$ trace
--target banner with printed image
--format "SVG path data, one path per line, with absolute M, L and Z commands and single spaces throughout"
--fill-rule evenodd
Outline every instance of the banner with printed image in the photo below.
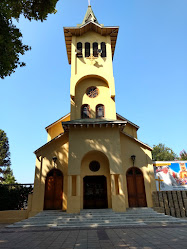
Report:
M 156 181 L 157 191 L 163 191 L 182 190 L 187 190 L 187 161 L 156 161 L 154 162 L 153 162 L 155 178 Z

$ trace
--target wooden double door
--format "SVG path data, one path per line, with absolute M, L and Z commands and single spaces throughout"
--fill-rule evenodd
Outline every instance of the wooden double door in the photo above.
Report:
M 61 210 L 62 208 L 62 204 L 63 186 L 63 176 L 61 171 L 56 169 L 54 169 L 48 173 L 45 184 L 45 192 L 44 205 L 44 209 L 47 210 Z
M 145 207 L 147 206 L 145 190 L 143 174 L 141 170 L 139 168 L 133 167 L 128 170 L 126 175 L 127 179 L 127 185 L 128 195 L 129 207 Z
M 108 208 L 107 191 L 107 181 L 105 176 L 87 176 L 83 178 L 84 184 L 84 209 L 95 209 Z

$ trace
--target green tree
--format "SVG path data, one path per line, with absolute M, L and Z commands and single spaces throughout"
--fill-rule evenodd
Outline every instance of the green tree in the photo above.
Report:
M 15 179 L 13 175 L 13 173 L 10 167 L 11 163 L 10 157 L 9 144 L 8 139 L 6 133 L 2 130 L 0 128 L 0 183 L 15 183 Z
M 187 160 L 187 153 L 184 149 L 180 152 L 179 156 L 180 154 L 180 160 Z
M 8 166 L 5 173 L 4 174 L 3 178 L 4 178 L 3 182 L 1 183 L 6 184 L 15 184 L 16 182 L 16 180 L 13 174 L 13 172 L 11 168 L 9 167 L 11 166 Z
M 153 160 L 158 161 L 169 161 L 174 160 L 178 158 L 176 154 L 175 154 L 171 148 L 165 146 L 165 145 L 161 143 L 157 145 L 153 145 L 153 149 L 152 154 Z
M 42 21 L 47 19 L 48 14 L 56 12 L 55 7 L 58 0 L 0 0 L 0 76 L 2 79 L 10 75 L 14 72 L 17 67 L 21 67 L 26 65 L 25 63 L 20 61 L 20 55 L 24 55 L 26 51 L 31 50 L 30 46 L 22 44 L 22 35 L 20 31 L 13 23 L 14 18 L 17 22 L 22 14 L 26 19 L 30 20 L 38 20 Z

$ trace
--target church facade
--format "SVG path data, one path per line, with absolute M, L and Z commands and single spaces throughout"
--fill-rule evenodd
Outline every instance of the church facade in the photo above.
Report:
M 70 95 L 71 103 L 71 112 L 45 128 L 48 134 L 48 142 L 35 151 L 36 157 L 35 179 L 32 200 L 31 216 L 43 210 L 53 209 L 57 209 L 65 211 L 69 213 L 79 213 L 81 209 L 104 208 L 111 208 L 115 211 L 120 212 L 125 212 L 127 207 L 152 207 L 152 192 L 156 190 L 151 151 L 152 150 L 149 146 L 138 140 L 137 136 L 138 126 L 120 115 L 116 113 L 115 98 L 115 84 L 113 74 L 113 59 L 119 27 L 106 27 L 99 23 L 92 10 L 89 5 L 83 23 L 74 27 L 65 27 L 64 31 L 68 60 L 71 65 Z

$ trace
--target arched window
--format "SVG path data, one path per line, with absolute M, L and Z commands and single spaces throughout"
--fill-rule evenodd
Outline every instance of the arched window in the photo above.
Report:
M 102 42 L 101 45 L 101 51 L 102 49 L 101 57 L 106 57 L 106 46 L 105 42 Z
M 98 48 L 98 43 L 94 42 L 93 45 L 93 55 L 94 57 L 98 57 L 98 50 L 97 52 Z
M 83 57 L 82 54 L 82 44 L 83 43 L 79 42 L 77 44 L 77 56 L 78 58 L 82 58 Z
M 100 104 L 96 106 L 96 118 L 100 118 L 104 117 L 104 105 Z
M 88 104 L 84 104 L 83 106 L 82 104 L 81 111 L 81 117 L 82 119 L 89 118 L 90 118 L 90 108 Z
M 90 55 L 90 43 L 86 42 L 85 45 L 85 57 L 89 57 Z

